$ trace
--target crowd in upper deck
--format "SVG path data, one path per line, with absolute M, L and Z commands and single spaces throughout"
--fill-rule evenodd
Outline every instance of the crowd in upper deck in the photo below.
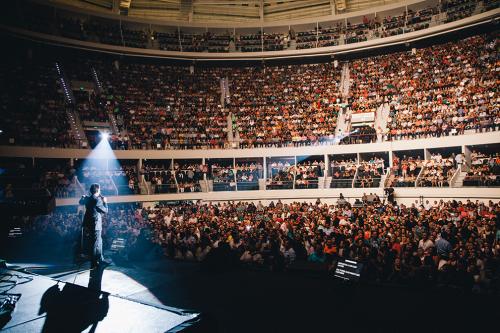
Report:
M 259 147 L 306 146 L 338 143 L 337 122 L 340 113 L 350 114 L 373 112 L 377 115 L 384 107 L 389 109 L 386 129 L 374 124 L 358 127 L 357 132 L 343 139 L 341 143 L 366 143 L 378 140 L 402 140 L 498 130 L 500 123 L 496 74 L 498 70 L 497 34 L 493 32 L 425 48 L 348 61 L 350 86 L 347 98 L 341 92 L 341 68 L 330 62 L 323 63 L 242 67 L 225 67 L 181 66 L 143 62 L 127 59 L 120 61 L 104 58 L 86 59 L 83 67 L 79 59 L 65 61 L 64 66 L 71 79 L 81 78 L 90 82 L 89 73 L 95 71 L 101 86 L 100 91 L 74 91 L 76 101 L 66 102 L 52 62 L 22 59 L 4 64 L 1 79 L 7 89 L 2 92 L 4 114 L 0 139 L 4 144 L 68 147 L 75 143 L 65 110 L 73 108 L 82 120 L 108 121 L 111 113 L 119 122 L 120 132 L 110 137 L 114 149 L 191 149 L 224 148 L 237 145 L 242 148 Z

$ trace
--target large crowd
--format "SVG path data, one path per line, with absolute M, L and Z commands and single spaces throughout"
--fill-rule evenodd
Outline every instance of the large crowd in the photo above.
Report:
M 444 157 L 440 154 L 433 154 L 430 160 L 423 161 L 423 170 L 420 181 L 420 186 L 433 187 L 437 187 L 450 186 L 451 181 L 457 169 L 457 165 L 454 156 Z
M 332 160 L 330 163 L 330 173 L 332 178 L 330 186 L 332 188 L 351 188 L 355 177 L 358 166 L 356 161 L 353 159 L 345 159 L 340 160 Z
M 1 110 L 2 116 L 0 120 L 0 144 L 7 145 L 43 146 L 54 147 L 71 147 L 75 144 L 66 115 L 64 98 L 63 94 L 58 92 L 60 85 L 54 62 L 41 65 L 28 59 L 23 63 L 7 61 L 2 62 L 0 70 L 0 83 L 2 87 L 0 94 Z
M 471 165 L 469 170 L 466 176 L 463 181 L 463 186 L 500 186 L 500 153 L 490 154 L 473 151 L 471 154 Z
M 384 56 L 382 61 L 369 63 L 369 71 L 362 70 L 363 74 L 376 73 L 384 78 L 378 82 L 374 82 L 370 90 L 373 98 L 389 102 L 391 110 L 387 125 L 388 129 L 387 137 L 391 140 L 409 139 L 462 134 L 466 131 L 480 132 L 497 130 L 500 122 L 496 88 L 496 68 L 498 64 L 498 54 L 496 48 L 496 35 L 470 37 L 458 42 L 448 43 L 441 46 L 416 50 L 416 55 L 411 52 Z
M 498 290 L 500 250 L 500 205 L 492 202 L 485 203 L 470 201 L 427 201 L 406 206 L 366 200 L 362 205 L 354 207 L 349 204 L 336 205 L 323 203 L 318 199 L 316 203 L 296 202 L 292 203 L 272 202 L 267 205 L 261 203 L 229 202 L 215 204 L 198 202 L 140 208 L 135 205 L 111 205 L 110 212 L 104 219 L 104 242 L 109 247 L 117 237 L 125 240 L 124 254 L 132 252 L 141 236 L 147 235 L 165 256 L 179 260 L 198 261 L 213 260 L 216 255 L 222 253 L 226 256 L 232 256 L 244 266 L 267 268 L 277 270 L 291 268 L 300 262 L 308 262 L 327 271 L 334 268 L 338 259 L 350 259 L 363 263 L 362 279 L 367 281 L 411 285 L 448 285 L 467 290 L 483 291 Z M 57 211 L 48 216 L 39 216 L 26 230 L 32 229 L 43 238 L 44 233 L 56 234 L 66 238 L 70 232 L 79 232 L 80 218 L 74 207 L 72 211 Z M 222 258 L 226 264 L 232 262 L 229 258 Z
M 500 124 L 496 77 L 498 58 L 496 32 L 429 47 L 349 61 L 350 87 L 346 102 L 341 92 L 341 68 L 330 62 L 323 63 L 242 67 L 237 68 L 192 66 L 188 67 L 143 62 L 127 59 L 96 58 L 63 62 L 71 78 L 86 79 L 94 69 L 103 90 L 75 92 L 77 112 L 83 120 L 106 121 L 111 113 L 119 122 L 120 132 L 109 138 L 114 149 L 200 149 L 233 147 L 238 144 L 240 148 L 321 145 L 337 142 L 337 118 L 346 103 L 351 113 L 381 112 L 382 107 L 390 108 L 386 129 L 369 125 L 359 127 L 339 143 L 350 144 L 389 140 L 401 140 L 499 130 Z M 7 88 L 1 95 L 6 116 L 2 118 L 1 140 L 4 144 L 60 146 L 65 147 L 75 144 L 65 112 L 65 103 L 52 65 L 34 59 L 27 66 L 18 61 L 4 64 L 2 79 Z
M 418 177 L 423 166 L 423 162 L 420 156 L 415 157 L 411 156 L 408 157 L 404 155 L 400 158 L 396 156 L 393 159 L 393 166 L 391 169 L 391 173 L 389 176 L 388 184 L 389 186 L 398 187 L 411 187 L 415 186 Z
M 335 68 L 331 63 L 319 64 L 245 68 L 233 70 L 229 77 L 231 84 L 229 110 L 235 117 L 236 133 L 241 147 L 263 147 L 296 145 L 296 146 L 326 143 L 334 138 L 336 125 L 337 115 L 340 109 L 340 95 L 338 86 L 340 79 L 340 69 Z
M 397 15 L 388 15 L 383 12 L 370 18 L 364 15 L 362 19 L 357 17 L 335 22 L 321 22 L 313 30 L 305 30 L 299 25 L 282 32 L 266 32 L 260 31 L 250 32 L 236 31 L 232 29 L 211 31 L 185 31 L 174 26 L 153 28 L 152 26 L 138 23 L 132 24 L 115 20 L 107 20 L 91 17 L 74 16 L 57 13 L 57 15 L 46 6 L 21 6 L 18 10 L 32 13 L 19 18 L 16 14 L 6 18 L 12 24 L 40 32 L 58 35 L 69 38 L 127 47 L 157 49 L 171 51 L 194 52 L 219 52 L 217 53 L 276 51 L 287 49 L 293 49 L 291 41 L 295 41 L 295 49 L 315 48 L 360 42 L 375 38 L 383 38 L 429 28 L 432 23 L 448 23 L 473 15 L 479 2 L 483 2 L 481 11 L 497 8 L 499 3 L 495 1 L 461 0 L 449 0 L 413 10 L 409 8 Z

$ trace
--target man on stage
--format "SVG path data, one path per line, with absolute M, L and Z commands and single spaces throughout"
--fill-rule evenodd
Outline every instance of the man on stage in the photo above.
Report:
M 82 197 L 79 202 L 80 204 L 85 206 L 85 212 L 83 220 L 83 228 L 87 230 L 90 235 L 90 244 L 92 245 L 91 262 L 91 268 L 102 267 L 110 264 L 104 260 L 102 248 L 103 247 L 102 240 L 102 214 L 106 214 L 108 212 L 107 199 L 101 195 L 100 188 L 100 184 L 95 183 L 90 186 L 90 195 Z

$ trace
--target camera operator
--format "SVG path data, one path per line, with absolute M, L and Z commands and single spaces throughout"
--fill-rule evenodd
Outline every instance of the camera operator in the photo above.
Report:
M 389 188 L 384 188 L 384 192 L 387 197 L 388 202 L 395 206 L 396 202 L 394 198 L 394 188 L 392 187 L 387 187 Z

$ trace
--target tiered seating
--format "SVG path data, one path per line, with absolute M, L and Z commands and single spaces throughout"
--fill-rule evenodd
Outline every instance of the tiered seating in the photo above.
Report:
M 58 92 L 59 86 L 57 74 L 53 63 L 43 61 L 39 63 L 20 58 L 22 62 L 17 59 L 1 62 L 0 81 L 3 88 L 0 92 L 1 109 L 2 117 L 0 121 L 0 127 L 3 133 L 0 137 L 1 144 L 10 144 L 31 146 L 72 147 L 76 143 L 70 133 L 70 127 L 67 120 L 63 93 Z
M 295 169 L 296 174 L 295 177 L 295 189 L 313 189 L 313 188 L 317 189 L 318 185 L 319 177 L 322 176 L 322 170 L 319 161 L 306 161 L 308 162 L 298 163 Z
M 359 102 L 370 105 L 370 110 L 376 110 L 383 102 L 390 102 L 391 112 L 388 122 L 388 138 L 392 140 L 426 137 L 436 137 L 453 134 L 464 134 L 465 130 L 488 131 L 496 129 L 500 120 L 496 99 L 494 71 L 495 63 L 497 58 L 492 35 L 471 37 L 464 40 L 417 50 L 415 55 L 410 52 L 379 56 L 369 59 L 357 60 L 352 63 L 351 77 L 353 81 L 350 100 L 354 104 Z
M 276 190 L 285 189 L 291 189 L 294 187 L 295 165 L 287 159 L 279 159 L 272 162 L 268 167 L 268 176 L 266 188 L 269 189 L 278 189 Z
M 138 48 L 145 48 L 147 47 L 148 39 L 148 35 L 145 31 L 139 30 L 135 30 L 122 28 L 122 34 L 123 38 L 124 46 Z
M 227 121 L 225 111 L 219 105 L 220 101 L 219 82 L 221 70 L 208 70 L 190 74 L 188 68 L 181 67 L 146 65 L 134 63 L 121 63 L 119 71 L 110 64 L 97 63 L 98 71 L 104 86 L 112 97 L 109 101 L 109 106 L 121 114 L 128 132 L 129 145 L 135 149 L 162 149 L 166 148 L 177 149 L 193 149 L 223 147 L 226 139 Z
M 232 162 L 224 162 L 214 163 L 209 166 L 210 171 L 209 173 L 209 177 L 213 182 L 213 191 L 236 191 L 236 181 L 234 172 L 234 168 Z
M 354 182 L 354 187 L 360 188 L 373 187 L 379 187 L 382 176 L 384 173 L 384 160 L 379 158 L 374 157 L 370 160 L 361 162 L 358 168 L 356 178 Z
M 161 193 L 177 193 L 178 190 L 173 170 L 170 165 L 166 165 L 165 163 L 153 163 L 146 161 L 148 163 L 144 165 L 140 171 L 140 174 L 144 177 L 144 181 L 151 185 L 152 192 L 156 194 Z
M 177 33 L 176 33 L 154 32 L 153 35 L 156 40 L 158 40 L 159 47 L 161 50 L 170 51 L 180 51 L 181 49 L 180 45 L 180 41 L 178 33 Z
M 236 163 L 236 178 L 238 191 L 247 190 L 259 190 L 259 179 L 263 178 L 263 165 L 259 162 L 250 161 L 247 163 Z
M 85 165 L 78 169 L 77 174 L 79 181 L 84 187 L 85 192 L 89 192 L 91 184 L 96 183 L 100 183 L 101 193 L 104 195 L 117 195 L 117 189 L 114 184 L 111 176 L 113 172 L 111 171 L 101 169 L 94 166 L 85 166 Z
M 352 188 L 353 182 L 356 172 L 358 166 L 355 160 L 342 160 L 338 161 L 332 160 L 330 167 L 330 173 L 332 177 L 330 188 Z
M 206 173 L 206 166 L 200 165 L 201 164 L 178 162 L 174 162 L 174 173 L 178 186 L 180 193 L 187 192 L 200 192 L 201 188 L 200 181 L 203 180 L 203 173 Z
M 500 186 L 500 154 L 489 154 L 479 153 L 474 151 L 471 155 L 471 164 L 470 169 L 467 174 L 463 181 L 463 186 Z
M 417 179 L 424 165 L 424 161 L 422 161 L 420 157 L 409 157 L 403 156 L 401 159 L 397 157 L 393 157 L 393 167 L 391 168 L 392 174 L 394 178 L 390 186 L 397 187 L 415 187 Z
M 340 37 L 344 35 L 346 44 L 362 42 L 372 38 L 381 38 L 428 28 L 434 14 L 446 13 L 446 17 L 443 23 L 455 21 L 468 17 L 477 12 L 478 3 L 482 2 L 482 10 L 489 10 L 498 8 L 498 1 L 490 0 L 481 1 L 475 0 L 449 0 L 439 2 L 432 6 L 415 11 L 408 9 L 408 16 L 403 9 L 400 15 L 379 18 L 380 12 L 374 20 L 365 16 L 361 22 L 347 20 L 347 27 L 344 21 L 339 22 L 330 27 L 317 30 L 292 32 L 289 35 L 285 33 L 264 33 L 260 31 L 250 34 L 242 34 L 235 37 L 227 33 L 218 35 L 211 32 L 200 32 L 196 33 L 175 31 L 176 26 L 164 27 L 173 32 L 152 32 L 150 24 L 135 22 L 131 25 L 126 23 L 122 25 L 118 20 L 108 20 L 90 16 L 84 18 L 67 13 L 55 11 L 50 7 L 37 4 L 27 4 L 19 5 L 20 9 L 12 13 L 12 17 L 6 17 L 10 24 L 45 33 L 59 35 L 70 38 L 88 41 L 94 41 L 107 44 L 140 48 L 155 47 L 148 39 L 152 36 L 159 41 L 157 48 L 162 50 L 190 52 L 231 52 L 229 45 L 233 37 L 235 42 L 236 52 L 249 52 L 276 51 L 288 48 L 290 39 L 296 37 L 297 49 L 311 48 L 338 45 Z M 23 13 L 22 17 L 16 12 Z
M 455 159 L 451 156 L 444 159 L 440 153 L 432 155 L 430 160 L 423 161 L 423 166 L 424 168 L 421 176 L 419 179 L 419 186 L 432 187 L 438 187 L 449 186 L 452 178 L 456 170 L 456 164 Z
M 256 34 L 240 35 L 236 40 L 236 48 L 242 52 L 257 52 L 262 51 L 262 39 L 261 33 Z
M 122 165 L 114 170 L 110 170 L 110 176 L 114 183 L 117 189 L 118 195 L 139 194 L 139 186 L 136 167 L 132 165 Z
M 338 85 L 340 78 L 340 70 L 334 68 L 330 62 L 326 64 L 297 65 L 274 67 L 267 67 L 263 70 L 255 68 L 234 69 L 230 76 L 231 90 L 230 110 L 235 116 L 241 147 L 260 147 L 293 145 L 297 146 L 327 143 L 334 138 L 337 117 L 340 107 L 337 103 L 340 96 Z

